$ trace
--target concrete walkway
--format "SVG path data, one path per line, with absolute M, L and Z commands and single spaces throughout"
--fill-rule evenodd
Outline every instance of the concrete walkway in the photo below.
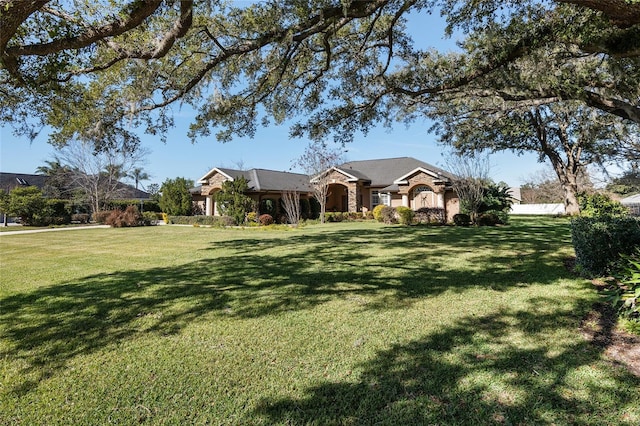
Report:
M 70 231 L 75 230 L 94 229 L 107 228 L 111 227 L 108 225 L 94 225 L 90 226 L 65 227 L 59 228 L 50 228 L 34 229 L 26 230 L 6 231 L 0 232 L 0 237 L 8 235 L 28 234 L 46 232 Z M 16 228 L 20 228 L 17 225 Z

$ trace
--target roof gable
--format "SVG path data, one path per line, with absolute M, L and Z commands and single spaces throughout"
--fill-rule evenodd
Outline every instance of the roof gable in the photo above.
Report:
M 418 170 L 422 170 L 431 175 L 439 176 L 445 180 L 450 180 L 455 179 L 454 175 L 442 169 L 411 157 L 400 157 L 396 158 L 356 161 L 348 162 L 336 167 L 346 173 L 359 176 L 363 179 L 370 180 L 372 187 L 386 187 L 405 178 Z

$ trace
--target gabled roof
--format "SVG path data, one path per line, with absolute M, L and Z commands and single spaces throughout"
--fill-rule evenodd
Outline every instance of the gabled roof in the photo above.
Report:
M 369 160 L 347 162 L 336 167 L 339 170 L 357 177 L 362 180 L 369 180 L 372 187 L 386 187 L 398 182 L 419 170 L 423 170 L 428 173 L 434 176 L 441 176 L 446 180 L 454 180 L 455 176 L 444 170 L 411 157 L 399 157 L 396 158 Z
M 279 191 L 294 190 L 304 192 L 312 192 L 308 175 L 264 169 L 252 169 L 244 171 L 224 168 L 215 168 L 210 171 L 197 182 L 202 183 L 206 183 L 207 179 L 217 172 L 222 174 L 228 179 L 233 180 L 243 175 L 248 181 L 248 186 L 251 191 Z

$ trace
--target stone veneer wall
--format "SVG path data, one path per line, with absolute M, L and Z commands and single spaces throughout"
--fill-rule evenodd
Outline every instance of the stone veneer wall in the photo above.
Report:
M 225 176 L 219 173 L 216 173 L 208 179 L 207 183 L 202 185 L 201 192 L 202 195 L 210 195 L 211 191 L 217 189 L 221 189 L 222 183 L 228 180 Z

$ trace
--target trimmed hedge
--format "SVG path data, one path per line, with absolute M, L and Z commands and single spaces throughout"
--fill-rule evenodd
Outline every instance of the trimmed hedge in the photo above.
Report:
M 602 276 L 610 273 L 619 259 L 621 254 L 631 255 L 634 249 L 640 246 L 640 219 L 629 217 L 577 217 L 571 220 L 571 236 L 576 255 L 576 266 L 585 273 L 592 276 Z
M 471 222 L 471 218 L 468 214 L 462 213 L 458 213 L 453 216 L 453 221 L 456 226 L 470 226 Z
M 199 226 L 201 225 L 223 227 L 236 225 L 234 219 L 228 216 L 167 216 L 168 224 L 175 224 L 190 225 Z
M 399 223 L 403 225 L 411 225 L 413 220 L 414 215 L 414 211 L 408 207 L 402 206 L 400 206 L 396 208 L 396 212 L 398 217 Z

